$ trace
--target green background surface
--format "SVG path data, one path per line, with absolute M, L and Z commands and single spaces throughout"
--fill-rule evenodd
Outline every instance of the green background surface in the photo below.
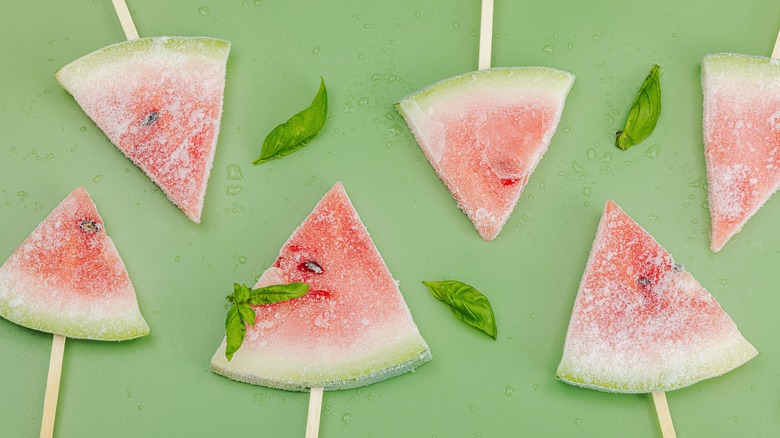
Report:
M 129 0 L 140 35 L 207 35 L 232 41 L 222 126 L 201 225 L 192 224 L 133 164 L 114 148 L 52 76 L 57 69 L 84 54 L 125 39 L 109 1 L 38 2 L 3 2 L 0 17 L 0 231 L 0 260 L 4 259 L 72 189 L 83 184 L 93 197 L 128 268 L 152 334 L 146 338 L 120 343 L 68 340 L 55 433 L 60 436 L 300 436 L 304 434 L 308 395 L 240 384 L 208 372 L 209 360 L 224 335 L 225 296 L 236 281 L 250 283 L 274 260 L 281 245 L 335 181 L 342 181 L 400 287 L 435 359 L 414 372 L 360 389 L 325 393 L 321 429 L 322 437 L 660 436 L 650 395 L 616 395 L 569 386 L 554 379 L 574 299 L 605 199 L 614 199 L 661 243 L 716 297 L 761 355 L 733 372 L 667 395 L 679 436 L 775 436 L 780 428 L 780 294 L 778 289 L 780 254 L 780 200 L 772 199 L 718 255 L 709 252 L 709 221 L 701 128 L 700 61 L 705 54 L 727 51 L 768 56 L 779 25 L 780 3 L 773 0 L 629 2 L 619 1 L 522 2 L 498 0 L 495 9 L 493 66 L 542 65 L 568 70 L 577 76 L 556 135 L 499 238 L 484 243 L 437 177 L 391 103 L 437 80 L 477 69 L 479 1 L 175 1 Z M 0 319 L 0 436 L 38 436 L 52 337 Z M 260 166 L 251 165 L 267 132 L 310 102 L 323 75 L 330 93 L 330 118 L 320 136 L 301 152 Z M 497 342 L 460 322 L 421 285 L 421 280 L 457 278 L 481 289 L 493 302 L 500 332 Z M 644 143 L 624 152 L 613 147 L 614 132 L 622 123 L 636 91 L 654 62 L 662 66 L 663 111 L 656 132 Z M 242 179 L 228 179 L 228 165 L 240 166 Z

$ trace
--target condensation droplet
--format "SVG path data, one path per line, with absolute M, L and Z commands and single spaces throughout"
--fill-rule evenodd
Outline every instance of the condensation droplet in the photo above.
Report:
M 313 56 L 314 55 L 318 55 L 320 52 L 320 46 L 315 46 L 312 51 Z
M 341 420 L 343 426 L 348 426 L 350 423 L 352 417 L 351 413 L 346 413 L 342 415 Z
M 661 146 L 660 144 L 655 144 L 648 147 L 648 148 L 645 152 L 645 154 L 648 158 L 653 159 L 657 158 L 660 152 Z
M 227 186 L 226 190 L 226 194 L 230 196 L 234 196 L 241 192 L 244 188 L 241 186 Z
M 203 6 L 198 9 L 199 14 L 205 17 L 209 16 L 211 14 L 211 10 L 210 7 L 206 6 Z
M 228 171 L 227 179 L 230 180 L 240 180 L 244 177 L 243 176 L 240 166 L 239 166 L 235 164 L 229 164 L 227 167 L 227 173 Z
M 505 390 L 505 396 L 510 397 L 514 396 L 515 389 L 511 386 L 510 385 L 506 385 Z
M 103 175 L 97 175 L 91 179 L 95 183 L 100 183 L 102 181 L 103 177 Z

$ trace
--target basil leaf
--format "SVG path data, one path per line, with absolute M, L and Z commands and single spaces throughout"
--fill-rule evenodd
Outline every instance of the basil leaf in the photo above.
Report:
M 624 150 L 643 141 L 653 132 L 661 112 L 661 97 L 659 65 L 654 65 L 641 87 L 629 111 L 623 130 L 616 133 L 616 146 Z
M 255 326 L 255 319 L 256 315 L 253 309 L 250 305 L 246 304 L 237 305 L 240 318 L 242 322 L 251 326 Z
M 250 294 L 249 302 L 254 305 L 259 305 L 270 304 L 300 297 L 306 294 L 309 288 L 308 284 L 299 282 L 281 285 L 275 285 L 252 290 Z
M 225 324 L 226 332 L 226 344 L 225 355 L 229 362 L 232 359 L 233 355 L 241 346 L 245 337 L 246 331 L 246 325 L 241 319 L 240 313 L 237 305 L 233 305 L 228 311 Z
M 303 147 L 318 134 L 326 121 L 328 105 L 327 94 L 324 79 L 321 78 L 321 82 L 319 90 L 309 107 L 292 116 L 288 121 L 274 128 L 264 140 L 259 157 L 252 162 L 256 165 L 285 156 Z
M 493 311 L 487 297 L 471 286 L 456 280 L 447 280 L 429 282 L 423 281 L 423 284 L 428 287 L 431 293 L 438 299 L 444 302 L 449 306 L 456 317 L 470 325 L 483 331 L 495 339 L 497 336 L 497 327 Z

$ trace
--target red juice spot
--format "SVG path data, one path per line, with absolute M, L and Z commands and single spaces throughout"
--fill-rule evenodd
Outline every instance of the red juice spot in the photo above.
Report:
M 313 290 L 309 290 L 307 294 L 316 297 L 330 298 L 334 295 L 332 293 L 326 290 L 319 289 L 315 289 Z
M 519 180 L 519 178 L 501 178 L 500 181 L 502 185 L 507 186 L 513 185 L 517 183 Z

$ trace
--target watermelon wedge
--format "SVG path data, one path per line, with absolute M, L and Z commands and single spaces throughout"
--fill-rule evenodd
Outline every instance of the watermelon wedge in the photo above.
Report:
M 321 387 L 327 390 L 347 389 L 366 385 L 405 373 L 430 360 L 431 353 L 414 322 L 395 281 L 388 270 L 341 184 L 337 183 L 323 198 L 281 249 L 278 259 L 262 274 L 255 287 L 301 282 L 309 284 L 309 292 L 301 298 L 255 307 L 256 324 L 248 328 L 243 344 L 230 361 L 226 360 L 224 339 L 211 361 L 211 371 L 238 381 L 291 391 L 304 391 L 312 387 Z
M 711 295 L 681 266 L 676 264 L 670 254 L 612 201 L 608 201 L 604 210 L 574 305 L 557 377 L 565 383 L 609 392 L 640 393 L 678 389 L 727 372 L 745 363 L 757 354 L 755 348 L 743 338 L 736 326 Z
M 702 64 L 702 83 L 704 98 L 703 120 L 706 164 L 709 187 L 709 203 L 712 222 L 711 247 L 714 252 L 719 251 L 731 237 L 740 231 L 743 226 L 780 187 L 780 62 L 771 58 L 734 54 L 706 55 Z
M 74 338 L 120 341 L 147 335 L 150 330 L 139 310 L 134 289 L 123 263 L 90 196 L 84 188 L 78 187 L 46 218 L 5 262 L 0 268 L 0 316 L 25 327 Z
M 120 150 L 148 175 L 179 208 L 194 222 L 199 223 L 209 175 L 213 163 L 222 112 L 226 65 L 230 42 L 202 37 L 156 37 L 138 39 L 113 45 L 91 53 L 65 66 L 55 74 L 62 85 L 76 100 L 85 112 Z
M 396 107 L 407 123 L 426 156 L 461 208 L 473 223 L 482 238 L 487 241 L 495 239 L 514 208 L 530 176 L 546 151 L 560 119 L 566 98 L 575 78 L 567 72 L 545 67 L 514 67 L 489 69 L 465 74 L 441 81 L 398 101 Z

